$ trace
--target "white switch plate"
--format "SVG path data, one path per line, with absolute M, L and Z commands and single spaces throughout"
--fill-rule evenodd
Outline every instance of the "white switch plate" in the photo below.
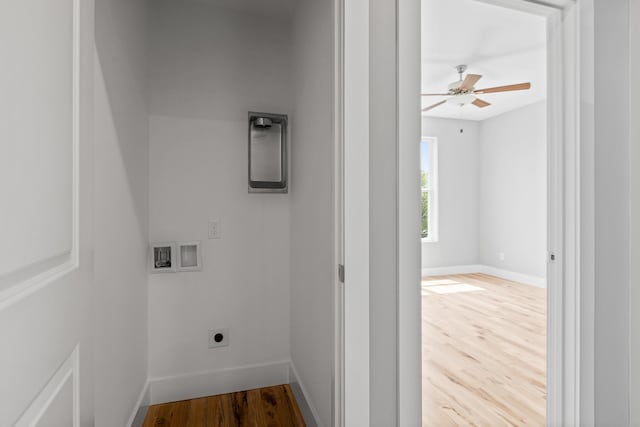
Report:
M 229 328 L 224 328 L 222 329 L 216 329 L 208 331 L 208 348 L 214 348 L 221 347 L 229 345 Z M 216 337 L 219 333 L 222 337 L 222 339 L 216 342 Z
M 500 261 L 504 261 L 505 259 L 505 255 L 504 253 L 500 253 L 499 252 L 498 257 Z
M 216 219 L 217 220 L 213 220 L 209 221 L 208 230 L 208 238 L 211 239 L 220 239 L 221 237 L 221 229 L 220 220 Z

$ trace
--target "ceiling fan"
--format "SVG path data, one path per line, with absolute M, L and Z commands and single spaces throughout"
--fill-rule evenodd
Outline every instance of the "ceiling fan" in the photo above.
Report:
M 472 104 L 480 108 L 488 107 L 491 104 L 475 96 L 478 94 L 483 94 L 501 92 L 527 90 L 532 86 L 530 82 L 495 87 L 482 89 L 475 89 L 474 86 L 479 80 L 483 76 L 475 74 L 467 74 L 464 80 L 462 77 L 468 66 L 463 64 L 455 67 L 459 75 L 459 80 L 450 84 L 447 93 L 436 93 L 422 94 L 422 96 L 451 96 L 445 100 L 434 104 L 422 109 L 423 112 L 428 111 L 441 105 L 446 103 L 450 103 L 461 106 Z

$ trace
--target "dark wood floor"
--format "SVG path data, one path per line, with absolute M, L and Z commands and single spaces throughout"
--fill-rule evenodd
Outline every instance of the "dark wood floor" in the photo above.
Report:
M 306 427 L 301 414 L 289 384 L 276 386 L 169 403 L 153 405 L 149 408 L 143 427 L 159 426 L 166 427 L 250 427 Z

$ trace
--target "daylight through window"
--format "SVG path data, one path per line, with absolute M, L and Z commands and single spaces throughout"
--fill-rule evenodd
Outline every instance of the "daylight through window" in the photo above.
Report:
M 422 137 L 420 149 L 421 155 L 421 237 L 426 241 L 432 242 L 437 241 L 437 142 L 436 138 L 428 137 Z

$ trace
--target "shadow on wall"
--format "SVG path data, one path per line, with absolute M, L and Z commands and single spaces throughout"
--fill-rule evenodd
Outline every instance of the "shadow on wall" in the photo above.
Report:
M 141 16 L 146 16 L 146 2 L 142 0 L 135 0 L 129 3 L 137 10 L 133 14 L 129 8 L 117 7 L 117 2 L 109 1 L 95 1 L 96 19 L 95 23 L 97 63 L 102 71 L 113 124 L 116 131 L 122 161 L 127 175 L 131 198 L 138 220 L 140 230 L 144 233 L 142 237 L 147 241 L 148 217 L 148 144 L 147 86 L 146 65 L 146 28 L 136 20 Z M 145 170 L 141 170 L 141 165 L 145 165 Z

